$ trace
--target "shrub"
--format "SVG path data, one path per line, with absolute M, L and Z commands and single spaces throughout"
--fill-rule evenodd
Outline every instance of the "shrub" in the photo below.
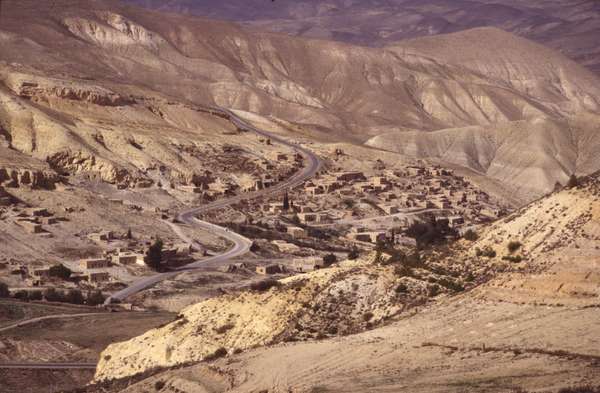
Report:
M 572 174 L 569 179 L 567 185 L 568 188 L 574 188 L 578 186 L 579 185 L 579 181 L 576 175 Z
M 504 260 L 515 263 L 519 263 L 522 262 L 523 258 L 519 255 L 514 256 L 508 255 L 501 258 Z
M 155 382 L 154 387 L 156 391 L 160 391 L 161 390 L 165 387 L 166 383 L 162 380 L 159 380 Z
M 373 317 L 375 315 L 371 312 L 367 312 L 363 314 L 363 320 L 366 322 L 370 321 Z
M 6 298 L 10 296 L 10 292 L 8 287 L 6 283 L 0 282 L 0 298 Z
M 104 303 L 105 299 L 105 298 L 101 291 L 97 290 L 92 292 L 92 291 L 88 292 L 86 302 L 86 304 L 93 306 L 99 305 Z
M 274 287 L 278 287 L 280 284 L 277 280 L 271 279 L 267 279 L 257 282 L 253 283 L 250 285 L 250 289 L 254 291 L 260 292 L 264 292 Z
M 474 241 L 478 240 L 478 235 L 474 230 L 470 229 L 464 233 L 463 238 L 469 241 Z
M 336 262 L 337 262 L 337 257 L 333 254 L 331 253 L 324 256 L 323 257 L 323 262 L 325 267 L 326 267 L 330 266 Z
M 403 283 L 399 283 L 395 290 L 397 294 L 398 293 L 406 293 L 408 291 L 408 287 Z
M 231 330 L 235 325 L 231 323 L 227 323 L 229 324 L 226 324 L 214 329 L 217 334 L 223 334 L 229 330 Z
M 348 255 L 348 259 L 351 260 L 356 260 L 360 255 L 358 250 L 355 246 L 349 253 Z
M 515 252 L 522 247 L 522 244 L 520 242 L 516 241 L 510 241 L 507 246 L 509 253 L 511 253 L 511 254 Z

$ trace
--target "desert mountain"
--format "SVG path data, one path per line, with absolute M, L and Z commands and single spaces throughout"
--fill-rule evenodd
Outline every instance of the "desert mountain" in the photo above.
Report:
M 599 107 L 600 83 L 594 75 L 559 53 L 493 28 L 409 41 L 385 49 L 358 47 L 346 44 L 249 31 L 234 24 L 175 14 L 161 14 L 104 0 L 76 3 L 65 0 L 49 3 L 10 0 L 3 5 L 0 41 L 3 108 L 1 123 L 14 149 L 51 164 L 57 171 L 93 171 L 112 181 L 135 182 L 147 168 L 167 164 L 178 169 L 174 176 L 189 178 L 189 162 L 181 162 L 172 147 L 181 145 L 181 136 L 192 132 L 207 135 L 228 128 L 222 121 L 197 111 L 197 107 L 215 104 L 283 119 L 302 127 L 315 138 L 350 141 L 404 152 L 412 156 L 445 159 L 507 183 L 524 200 L 552 190 L 556 182 L 564 183 L 571 173 L 586 173 L 597 169 L 594 120 Z M 485 132 L 466 132 L 474 137 L 457 137 L 452 129 L 484 126 Z M 449 138 L 458 143 L 452 147 L 464 157 L 447 157 L 439 152 L 446 149 Z M 532 182 L 526 168 L 534 160 L 539 167 L 539 179 Z M 535 124 L 552 124 L 557 143 L 548 142 L 546 129 Z M 410 138 L 424 150 L 402 145 L 404 138 Z M 521 154 L 521 143 L 526 143 L 533 154 Z M 500 127 L 496 142 L 485 137 Z M 48 144 L 35 143 L 51 135 L 57 136 Z M 98 133 L 106 120 L 111 124 L 107 132 Z M 515 138 L 504 129 L 522 129 Z M 114 146 L 127 146 L 121 154 Z
M 112 345 L 105 351 L 96 378 L 102 380 L 142 373 L 141 382 L 131 385 L 127 392 L 143 391 L 157 382 L 183 392 L 194 392 L 211 387 L 217 392 L 284 391 L 378 391 L 461 392 L 467 382 L 477 390 L 486 389 L 546 391 L 586 383 L 597 383 L 600 352 L 595 344 L 600 324 L 597 313 L 600 277 L 598 262 L 600 227 L 599 179 L 594 175 L 578 187 L 561 191 L 533 203 L 482 230 L 478 241 L 460 241 L 444 256 L 439 255 L 418 267 L 408 267 L 407 261 L 353 261 L 322 271 L 294 277 L 261 294 L 243 293 L 237 296 L 228 295 L 186 308 L 174 322 L 126 342 Z M 444 271 L 469 272 L 479 283 L 469 291 L 452 296 L 438 296 L 436 302 L 417 308 L 396 306 L 404 291 L 419 292 L 421 282 L 443 282 L 438 273 Z M 346 327 L 360 325 L 361 312 L 371 321 L 387 320 L 387 326 L 367 332 L 315 342 L 292 342 L 255 349 L 250 348 L 283 341 L 295 341 L 303 337 L 288 335 L 295 329 L 315 327 L 320 323 Z M 227 354 L 229 358 L 207 365 L 187 366 L 201 359 L 213 359 Z M 185 366 L 180 370 L 168 370 L 174 366 Z M 389 319 L 399 312 L 401 317 Z
M 576 61 L 596 72 L 600 72 L 600 49 L 597 38 L 600 31 L 598 19 L 600 9 L 597 1 L 557 0 L 553 1 L 531 0 L 472 0 L 468 1 L 448 0 L 390 0 L 386 1 L 372 0 L 351 1 L 333 0 L 328 1 L 304 0 L 294 2 L 257 0 L 252 1 L 236 0 L 224 2 L 209 0 L 129 0 L 130 2 L 161 10 L 196 14 L 214 18 L 232 20 L 254 27 L 306 37 L 328 39 L 370 46 L 384 46 L 401 40 L 432 35 L 445 34 L 480 27 L 496 27 L 535 41 L 563 52 Z

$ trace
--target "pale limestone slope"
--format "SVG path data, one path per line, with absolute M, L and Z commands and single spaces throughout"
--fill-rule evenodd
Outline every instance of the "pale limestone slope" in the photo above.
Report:
M 126 342 L 112 344 L 103 352 L 97 370 L 95 380 L 107 380 L 126 377 L 149 370 L 196 362 L 209 358 L 221 348 L 230 353 L 279 342 L 297 340 L 325 333 L 346 333 L 362 330 L 367 321 L 363 316 L 368 312 L 373 314 L 368 321 L 376 323 L 398 313 L 404 306 L 396 298 L 395 287 L 402 278 L 394 273 L 393 266 L 384 267 L 373 263 L 371 256 L 363 260 L 345 262 L 338 266 L 288 278 L 281 281 L 281 287 L 268 290 L 264 293 L 246 292 L 210 299 L 184 309 L 175 321 L 163 327 L 149 331 L 143 335 Z M 423 284 L 415 282 L 407 284 L 417 292 L 424 291 Z

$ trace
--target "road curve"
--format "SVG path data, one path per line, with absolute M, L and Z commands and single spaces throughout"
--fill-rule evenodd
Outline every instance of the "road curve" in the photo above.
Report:
M 248 239 L 226 228 L 198 219 L 197 215 L 208 211 L 225 207 L 243 201 L 280 193 L 284 191 L 298 186 L 316 174 L 321 167 L 321 160 L 310 150 L 264 130 L 259 129 L 238 117 L 235 113 L 227 109 L 214 107 L 210 109 L 211 113 L 229 119 L 237 128 L 269 138 L 271 141 L 291 148 L 302 156 L 306 164 L 289 178 L 269 188 L 222 199 L 183 211 L 178 216 L 178 221 L 209 232 L 215 235 L 228 240 L 234 245 L 222 254 L 217 255 L 194 262 L 170 272 L 160 273 L 139 279 L 126 288 L 111 295 L 105 302 L 106 306 L 115 301 L 121 301 L 148 288 L 185 271 L 190 271 L 202 268 L 208 265 L 212 267 L 220 265 L 235 257 L 246 254 L 250 249 L 252 242 Z M 172 223 L 167 222 L 177 236 L 197 250 L 202 251 L 202 246 L 184 234 L 180 227 Z

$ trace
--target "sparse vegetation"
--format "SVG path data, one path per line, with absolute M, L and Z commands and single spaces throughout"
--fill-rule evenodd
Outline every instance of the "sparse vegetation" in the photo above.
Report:
M 579 180 L 575 174 L 572 174 L 569 179 L 567 183 L 567 188 L 574 188 L 578 186 L 579 184 Z
M 523 260 L 522 256 L 518 255 L 514 256 L 512 255 L 508 255 L 502 257 L 503 260 L 515 263 L 519 263 Z
M 479 248 L 475 248 L 476 256 L 481 257 L 481 256 L 489 258 L 495 258 L 497 255 L 496 251 L 491 248 L 492 247 L 487 246 L 482 250 Z

